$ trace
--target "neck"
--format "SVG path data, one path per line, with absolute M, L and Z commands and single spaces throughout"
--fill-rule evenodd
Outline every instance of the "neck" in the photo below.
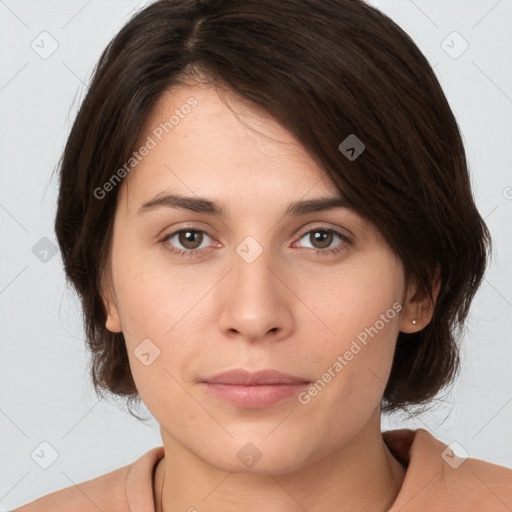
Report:
M 393 456 L 383 441 L 380 429 L 380 410 L 378 428 L 366 429 L 349 444 L 312 463 L 285 474 L 242 474 L 222 471 L 208 464 L 186 450 L 171 437 L 162 432 L 166 456 L 157 467 L 154 484 L 157 512 L 199 511 L 204 512 L 232 512 L 242 509 L 248 512 L 296 512 L 302 510 L 317 512 L 328 510 L 347 511 L 387 511 L 393 504 L 402 484 L 406 470 Z

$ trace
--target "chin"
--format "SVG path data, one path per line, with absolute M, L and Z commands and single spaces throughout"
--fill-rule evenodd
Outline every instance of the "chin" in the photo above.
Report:
M 304 443 L 299 440 L 292 442 L 283 435 L 265 439 L 265 436 L 248 435 L 246 436 L 237 436 L 228 442 L 220 442 L 214 449 L 209 451 L 208 456 L 202 458 L 200 453 L 196 453 L 209 464 L 223 471 L 239 474 L 265 474 L 269 473 L 277 475 L 291 473 L 312 462 L 311 458 L 315 457 L 317 450 L 306 452 L 304 448 Z

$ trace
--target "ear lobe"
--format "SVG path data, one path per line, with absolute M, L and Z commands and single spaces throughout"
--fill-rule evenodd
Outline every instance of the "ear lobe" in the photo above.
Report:
M 122 327 L 117 314 L 117 309 L 114 317 L 114 314 L 107 314 L 107 319 L 105 325 L 107 329 L 111 332 L 116 333 L 122 332 Z
M 420 331 L 429 324 L 433 316 L 434 308 L 440 289 L 441 281 L 440 283 L 439 272 L 437 269 L 435 279 L 432 288 L 432 292 L 434 303 L 431 302 L 429 297 L 419 296 L 416 286 L 413 290 L 412 296 L 407 298 L 404 304 L 400 327 L 400 331 L 406 333 L 415 333 Z
M 116 302 L 114 298 L 113 286 L 107 278 L 103 275 L 102 280 L 103 285 L 100 292 L 104 305 L 107 314 L 107 318 L 105 323 L 105 327 L 111 332 L 116 333 L 122 332 L 122 328 L 121 323 L 119 319 L 119 315 Z

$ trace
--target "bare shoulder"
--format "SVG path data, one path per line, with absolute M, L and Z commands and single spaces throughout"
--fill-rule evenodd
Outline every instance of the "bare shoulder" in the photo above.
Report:
M 62 489 L 36 499 L 12 511 L 13 512 L 96 512 L 100 510 L 107 510 L 111 512 L 129 512 L 126 496 L 126 482 L 129 466 L 126 466 L 92 479 Z

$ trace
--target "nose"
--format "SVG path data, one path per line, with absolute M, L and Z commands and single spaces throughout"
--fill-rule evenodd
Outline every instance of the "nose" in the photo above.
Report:
M 275 341 L 289 337 L 294 328 L 293 309 L 293 294 L 290 290 L 292 279 L 291 274 L 284 265 L 278 265 L 277 261 L 272 261 L 270 251 L 265 250 L 253 261 L 245 259 L 235 252 L 232 269 L 223 280 L 222 288 L 221 311 L 219 318 L 219 327 L 224 335 L 233 339 L 240 339 L 250 342 L 269 340 Z

